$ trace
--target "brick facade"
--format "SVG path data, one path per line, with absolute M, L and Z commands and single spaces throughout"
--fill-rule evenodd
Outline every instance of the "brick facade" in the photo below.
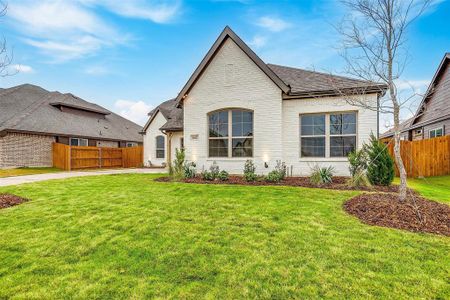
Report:
M 0 137 L 0 168 L 7 168 L 28 166 L 31 167 L 52 167 L 52 143 L 56 140 L 51 136 L 20 133 L 7 133 L 5 137 Z

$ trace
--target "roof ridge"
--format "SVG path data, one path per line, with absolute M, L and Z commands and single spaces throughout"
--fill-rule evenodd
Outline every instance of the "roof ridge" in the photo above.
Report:
M 272 65 L 273 66 L 279 67 L 292 69 L 294 70 L 298 70 L 314 74 L 319 74 L 329 76 L 342 78 L 344 79 L 358 81 L 358 82 L 371 83 L 379 84 L 379 83 L 372 81 L 365 80 L 353 78 L 351 77 L 339 75 L 317 71 L 314 70 L 314 71 L 306 69 L 296 67 L 280 65 L 279 64 L 267 63 L 268 66 Z

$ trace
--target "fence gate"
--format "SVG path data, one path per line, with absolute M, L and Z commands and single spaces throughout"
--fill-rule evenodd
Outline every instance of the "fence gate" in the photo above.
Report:
M 127 168 L 138 167 L 142 167 L 143 163 L 143 146 L 124 148 L 89 147 L 79 146 L 70 146 L 53 142 L 53 166 L 61 169 L 68 170 L 99 168 L 118 168 L 123 167 Z

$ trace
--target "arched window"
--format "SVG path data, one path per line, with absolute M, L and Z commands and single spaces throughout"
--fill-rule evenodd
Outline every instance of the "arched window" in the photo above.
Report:
M 161 159 L 165 158 L 165 140 L 164 136 L 160 135 L 156 137 L 156 158 L 160 158 Z
M 209 157 L 253 157 L 253 112 L 248 110 L 238 109 L 229 109 L 213 112 L 208 115 L 209 137 Z

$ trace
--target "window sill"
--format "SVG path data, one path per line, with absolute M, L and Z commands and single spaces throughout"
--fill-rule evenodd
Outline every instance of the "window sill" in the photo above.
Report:
M 306 157 L 302 158 L 299 158 L 299 162 L 348 162 L 348 158 L 346 157 Z
M 249 159 L 252 160 L 253 160 L 253 157 L 247 157 L 243 158 L 239 157 L 230 158 L 224 157 L 220 157 L 214 158 L 212 157 L 205 160 L 210 161 L 244 161 L 244 162 Z

